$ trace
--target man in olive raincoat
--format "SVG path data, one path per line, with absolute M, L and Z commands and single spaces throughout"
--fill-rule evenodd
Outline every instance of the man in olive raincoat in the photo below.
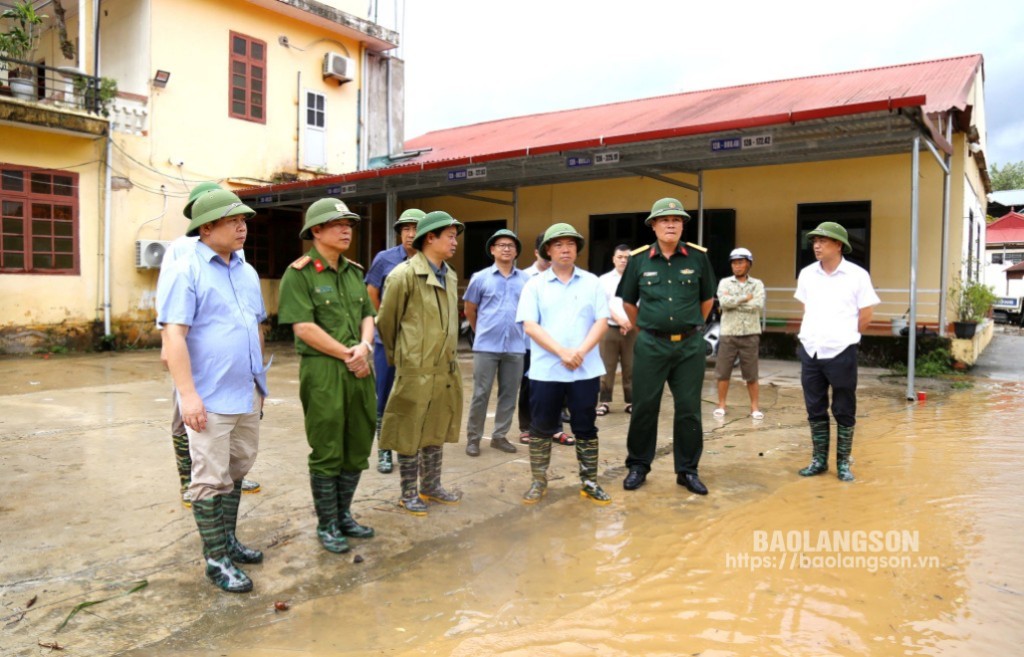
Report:
M 420 219 L 413 245 L 419 252 L 395 268 L 388 277 L 387 290 L 378 312 L 377 327 L 389 364 L 396 368 L 394 386 L 384 412 L 379 448 L 397 451 L 402 491 L 399 506 L 413 515 L 426 515 L 428 502 L 457 505 L 461 498 L 461 492 L 445 490 L 440 483 L 443 443 L 458 442 L 463 404 L 461 379 L 457 358 L 457 343 L 459 326 L 457 276 L 445 262 L 455 254 L 458 236 L 465 227 L 446 212 L 434 211 Z

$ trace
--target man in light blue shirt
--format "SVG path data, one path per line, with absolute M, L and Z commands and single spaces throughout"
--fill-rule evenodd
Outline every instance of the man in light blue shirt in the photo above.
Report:
M 266 317 L 258 276 L 236 253 L 245 244 L 247 219 L 255 213 L 227 190 L 211 190 L 196 200 L 186 235 L 200 235 L 193 253 L 176 262 L 165 278 L 158 313 L 167 363 L 176 387 L 181 415 L 188 433 L 192 463 L 191 479 L 192 509 L 202 541 L 207 577 L 226 592 L 248 592 L 253 582 L 234 563 L 261 563 L 264 554 L 241 544 L 235 536 L 242 481 L 256 458 L 262 402 L 267 393 L 260 324 Z
M 466 316 L 476 335 L 473 346 L 474 368 L 474 386 L 467 424 L 467 454 L 474 457 L 480 455 L 480 447 L 487 407 L 494 381 L 498 377 L 498 398 L 491 447 L 507 453 L 515 453 L 518 449 L 506 437 L 511 424 L 524 363 L 525 339 L 522 325 L 515 322 L 517 306 L 528 276 L 514 266 L 521 249 L 521 243 L 515 233 L 503 228 L 489 238 L 485 247 L 495 264 L 473 275 L 464 295 Z
M 607 328 L 608 308 L 606 296 L 596 276 L 575 266 L 576 258 L 584 243 L 583 237 L 570 224 L 558 223 L 547 229 L 539 254 L 552 263 L 551 268 L 531 279 L 523 290 L 516 317 L 531 340 L 530 399 L 532 421 L 530 443 L 532 482 L 522 501 L 526 504 L 537 504 L 546 492 L 552 438 L 559 429 L 563 399 L 568 401 L 582 485 L 579 495 L 598 504 L 607 505 L 611 500 L 597 482 L 598 438 L 595 403 L 599 390 L 599 380 L 606 370 L 596 348 Z

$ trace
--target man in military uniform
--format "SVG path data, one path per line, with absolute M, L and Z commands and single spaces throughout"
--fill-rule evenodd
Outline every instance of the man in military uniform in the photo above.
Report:
M 657 239 L 654 244 L 633 251 L 618 289 L 630 321 L 640 329 L 634 352 L 633 410 L 627 437 L 627 474 L 622 485 L 628 491 L 643 486 L 655 455 L 658 417 L 665 383 L 669 385 L 674 400 L 673 453 L 677 483 L 697 494 L 706 495 L 707 489 L 698 477 L 698 464 L 702 452 L 701 393 L 705 367 L 705 352 L 700 332 L 712 306 L 717 283 L 704 247 L 681 241 L 685 220 L 690 219 L 680 202 L 672 198 L 664 198 L 655 202 L 645 223 L 653 228 Z
M 375 256 L 364 280 L 367 291 L 375 309 L 379 309 L 385 286 L 386 278 L 397 265 L 412 257 L 416 252 L 412 245 L 416 234 L 417 223 L 425 214 L 422 210 L 411 208 L 404 211 L 393 226 L 400 243 L 394 247 L 382 251 Z M 387 360 L 379 334 L 375 332 L 373 364 L 376 378 L 377 410 L 377 424 L 376 428 L 378 447 L 382 419 L 385 407 L 394 383 L 395 369 L 387 364 Z M 377 471 L 385 475 L 393 471 L 392 450 L 378 449 Z
M 311 450 L 308 461 L 313 499 L 318 520 L 317 535 L 325 550 L 339 554 L 350 550 L 346 537 L 371 538 L 374 530 L 357 523 L 349 510 L 363 470 L 367 469 L 373 439 L 375 395 L 371 365 L 375 310 L 363 284 L 363 268 L 343 256 L 351 244 L 354 225 L 361 219 L 338 200 L 324 197 L 308 207 L 300 237 L 315 243 L 308 253 L 291 264 L 280 281 L 279 323 L 293 325 L 296 349 L 301 358 L 299 380 L 307 440 Z
M 441 210 L 424 215 L 418 224 L 413 246 L 420 252 L 393 270 L 388 279 L 388 288 L 379 311 L 378 328 L 390 364 L 396 367 L 395 385 L 386 405 L 380 436 L 380 447 L 397 451 L 401 486 L 400 508 L 413 515 L 422 516 L 427 514 L 426 503 L 459 504 L 462 492 L 445 490 L 440 483 L 444 442 L 458 442 L 462 411 L 462 383 L 456 354 L 459 326 L 458 306 L 458 276 L 445 262 L 455 254 L 463 224 Z

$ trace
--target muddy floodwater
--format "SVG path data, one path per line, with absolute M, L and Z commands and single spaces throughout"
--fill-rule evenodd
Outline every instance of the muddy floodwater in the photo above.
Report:
M 479 458 L 466 457 L 463 444 L 446 446 L 443 480 L 466 494 L 459 507 L 433 507 L 425 519 L 398 512 L 398 474 L 364 473 L 353 507 L 355 515 L 378 532 L 372 540 L 352 540 L 352 553 L 331 555 L 317 544 L 298 391 L 298 361 L 290 345 L 276 345 L 259 455 L 250 477 L 261 482 L 261 492 L 243 496 L 238 537 L 267 555 L 263 564 L 245 567 L 256 586 L 247 596 L 222 593 L 203 578 L 195 521 L 181 505 L 169 432 L 169 383 L 155 352 L 0 360 L 0 656 L 62 654 L 71 656 L 198 657 L 654 655 L 759 656 L 1022 655 L 1024 641 L 1024 381 L 965 377 L 957 388 L 947 381 L 919 380 L 925 402 L 905 401 L 905 382 L 864 367 L 861 374 L 852 485 L 836 481 L 833 452 L 829 474 L 804 480 L 795 473 L 809 461 L 809 439 L 796 363 L 761 361 L 763 422 L 748 418 L 743 384 L 734 379 L 725 420 L 713 420 L 715 384 L 709 374 L 703 392 L 705 447 L 700 474 L 712 493 L 701 498 L 676 485 L 671 463 L 669 397 L 659 422 L 658 458 L 644 488 L 622 491 L 627 421 L 618 390 L 609 415 L 600 418 L 600 481 L 614 500 L 604 508 L 579 499 L 574 449 L 553 446 L 550 493 L 534 508 L 519 503 L 530 479 L 528 457 L 484 447 Z M 461 364 L 468 403 L 472 363 L 465 354 Z M 60 627 L 77 605 L 91 603 Z
M 676 486 L 663 457 L 643 489 L 626 494 L 615 479 L 607 484 L 616 500 L 604 509 L 582 502 L 569 487 L 533 508 L 515 509 L 464 531 L 438 538 L 408 554 L 383 577 L 363 582 L 342 593 L 296 603 L 288 611 L 238 615 L 144 650 L 146 655 L 313 656 L 342 655 L 699 655 L 706 657 L 761 655 L 1020 655 L 1024 641 L 1024 552 L 1021 505 L 1024 501 L 1024 386 L 983 382 L 927 403 L 907 405 L 892 388 L 863 390 L 853 485 L 839 484 L 832 473 L 804 481 L 792 472 L 805 451 L 742 422 L 716 428 L 725 437 L 707 442 L 703 465 L 713 477 L 711 496 L 698 499 Z M 798 395 L 782 391 L 775 408 L 800 404 Z M 780 450 L 800 458 L 773 458 Z

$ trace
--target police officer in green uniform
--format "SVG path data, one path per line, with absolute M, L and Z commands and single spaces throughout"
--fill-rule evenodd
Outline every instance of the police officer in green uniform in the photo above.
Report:
M 657 242 L 633 251 L 617 290 L 630 321 L 640 329 L 634 352 L 633 410 L 627 437 L 627 475 L 622 484 L 627 491 L 643 486 L 655 455 L 658 419 L 664 387 L 667 381 L 674 400 L 673 451 L 677 483 L 697 494 L 706 495 L 707 489 L 698 477 L 698 464 L 702 452 L 701 393 L 705 368 L 705 355 L 701 330 L 712 306 L 717 283 L 704 247 L 681 241 L 685 221 L 690 219 L 679 200 L 664 198 L 655 202 L 645 223 L 654 230 Z
M 311 450 L 308 461 L 313 499 L 318 520 L 317 535 L 326 550 L 336 553 L 349 551 L 346 537 L 371 538 L 374 530 L 357 523 L 349 510 L 363 470 L 367 469 L 375 427 L 375 388 L 371 368 L 375 310 L 364 287 L 362 267 L 342 255 L 351 245 L 354 225 L 361 219 L 338 200 L 324 197 L 308 207 L 300 237 L 315 243 L 309 252 L 291 264 L 280 281 L 279 323 L 293 325 L 296 349 L 301 358 L 299 375 L 300 397 L 304 413 L 307 440 Z

